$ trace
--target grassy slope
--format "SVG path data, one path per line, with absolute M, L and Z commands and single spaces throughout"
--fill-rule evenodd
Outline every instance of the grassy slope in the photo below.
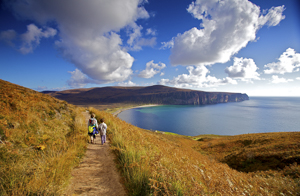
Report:
M 70 172 L 84 154 L 86 143 L 86 123 L 84 122 L 83 109 L 69 104 L 65 102 L 29 89 L 0 80 L 0 135 L 2 143 L 0 143 L 0 195 L 59 195 L 70 176 Z
M 199 141 L 183 136 L 156 133 L 133 126 L 108 113 L 90 108 L 90 112 L 96 113 L 97 118 L 105 118 L 109 128 L 108 135 L 117 158 L 118 167 L 125 179 L 125 184 L 130 195 L 281 195 L 296 195 L 300 192 L 299 187 L 299 166 L 294 165 L 281 171 L 274 171 L 247 173 L 239 172 L 220 162 L 234 152 L 250 151 L 250 146 L 254 149 L 252 154 L 246 153 L 247 157 L 256 157 L 254 152 L 271 152 L 275 153 L 280 149 L 284 149 L 278 152 L 289 152 L 288 156 L 296 157 L 300 152 L 295 146 L 298 135 L 285 135 L 280 141 L 260 139 L 262 135 L 253 135 L 249 138 L 245 136 L 227 137 L 207 136 Z M 5 144 L 0 144 L 0 195 L 59 195 L 69 176 L 71 168 L 75 165 L 83 154 L 86 143 L 86 124 L 81 116 L 82 110 L 64 102 L 28 89 L 14 85 L 0 80 L 0 134 Z M 258 146 L 272 142 L 262 151 Z M 236 161 L 241 161 L 244 156 L 237 156 Z M 275 138 L 282 137 L 280 132 Z
M 300 192 L 299 185 L 299 176 L 287 175 L 282 175 L 291 173 L 296 174 L 299 170 L 299 166 L 295 165 L 285 169 L 285 173 L 277 171 L 246 173 L 240 172 L 230 168 L 227 164 L 221 163 L 218 159 L 213 156 L 215 152 L 207 151 L 204 154 L 204 150 L 199 148 L 203 143 L 184 136 L 156 133 L 133 126 L 105 112 L 101 112 L 94 110 L 97 116 L 105 117 L 109 128 L 108 135 L 112 143 L 112 147 L 118 158 L 118 164 L 123 176 L 125 177 L 126 185 L 130 195 L 277 195 L 281 194 L 288 195 L 296 195 Z M 220 142 L 222 140 L 226 141 L 228 137 L 207 136 L 210 137 L 211 146 L 215 146 L 213 140 Z M 260 134 L 252 136 L 251 140 L 255 141 L 256 138 L 260 138 Z M 288 137 L 297 140 L 296 135 L 292 135 Z M 245 148 L 242 146 L 234 146 L 240 149 Z M 273 142 L 273 146 L 276 146 L 276 142 Z M 300 150 L 294 148 L 295 152 Z M 296 133 L 298 138 L 300 133 Z M 287 142 L 288 147 L 291 144 Z M 228 146 L 228 150 L 232 147 Z
M 199 143 L 193 148 L 202 153 L 215 157 L 218 161 L 226 163 L 233 168 L 245 172 L 249 172 L 273 170 L 282 170 L 288 165 L 295 163 L 300 163 L 300 132 L 284 132 L 278 133 L 247 134 L 227 137 L 216 138 L 206 137 L 198 138 Z M 300 175 L 300 169 L 299 167 L 298 175 Z

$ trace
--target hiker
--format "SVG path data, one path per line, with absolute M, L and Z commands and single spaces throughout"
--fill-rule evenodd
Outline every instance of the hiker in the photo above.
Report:
M 94 140 L 96 137 L 96 135 L 94 135 L 98 132 L 96 132 L 98 129 L 98 125 L 96 117 L 95 119 L 95 114 L 91 114 L 91 117 L 88 122 L 88 134 L 90 137 L 92 145 L 94 142 L 95 144 Z
M 101 123 L 99 125 L 99 131 L 101 136 L 101 140 L 102 146 L 106 141 L 106 134 L 107 126 L 104 121 L 104 119 L 103 117 L 100 121 Z

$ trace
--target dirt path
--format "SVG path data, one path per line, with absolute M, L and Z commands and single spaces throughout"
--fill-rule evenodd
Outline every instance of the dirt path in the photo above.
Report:
M 96 136 L 96 144 L 88 144 L 86 154 L 79 166 L 72 171 L 72 176 L 71 182 L 67 190 L 65 195 L 71 196 L 74 195 L 86 195 L 91 196 L 95 195 L 108 196 L 125 196 L 126 194 L 125 190 L 121 182 L 120 174 L 118 172 L 114 160 L 114 156 L 111 151 L 109 147 L 109 140 L 103 146 L 101 143 L 100 136 Z

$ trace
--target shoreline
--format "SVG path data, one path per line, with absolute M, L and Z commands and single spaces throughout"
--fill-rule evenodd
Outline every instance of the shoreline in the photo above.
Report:
M 126 108 L 124 108 L 120 109 L 113 113 L 113 116 L 117 117 L 118 115 L 119 114 L 124 111 L 127 110 L 137 108 L 150 107 L 161 106 L 161 104 L 149 104 L 147 105 L 143 105 L 137 106 Z

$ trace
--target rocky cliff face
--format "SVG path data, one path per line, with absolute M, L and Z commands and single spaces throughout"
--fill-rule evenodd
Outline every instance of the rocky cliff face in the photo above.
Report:
M 104 100 L 106 101 L 110 101 L 119 103 L 122 102 L 135 103 L 156 104 L 179 105 L 201 105 L 232 102 L 237 102 L 247 100 L 250 98 L 245 94 L 235 93 L 220 93 L 198 92 L 171 92 L 169 93 L 149 94 L 137 96 L 131 96 L 111 98 L 108 100 Z
M 142 87 L 109 87 L 86 89 L 78 89 L 65 91 L 55 92 L 44 92 L 60 99 L 65 100 L 71 103 L 80 105 L 85 104 L 123 103 L 146 104 L 155 104 L 178 105 L 201 105 L 221 103 L 234 102 L 244 101 L 250 99 L 246 94 L 236 93 L 214 92 L 208 92 L 174 88 L 169 87 L 160 85 L 154 85 L 156 86 Z

